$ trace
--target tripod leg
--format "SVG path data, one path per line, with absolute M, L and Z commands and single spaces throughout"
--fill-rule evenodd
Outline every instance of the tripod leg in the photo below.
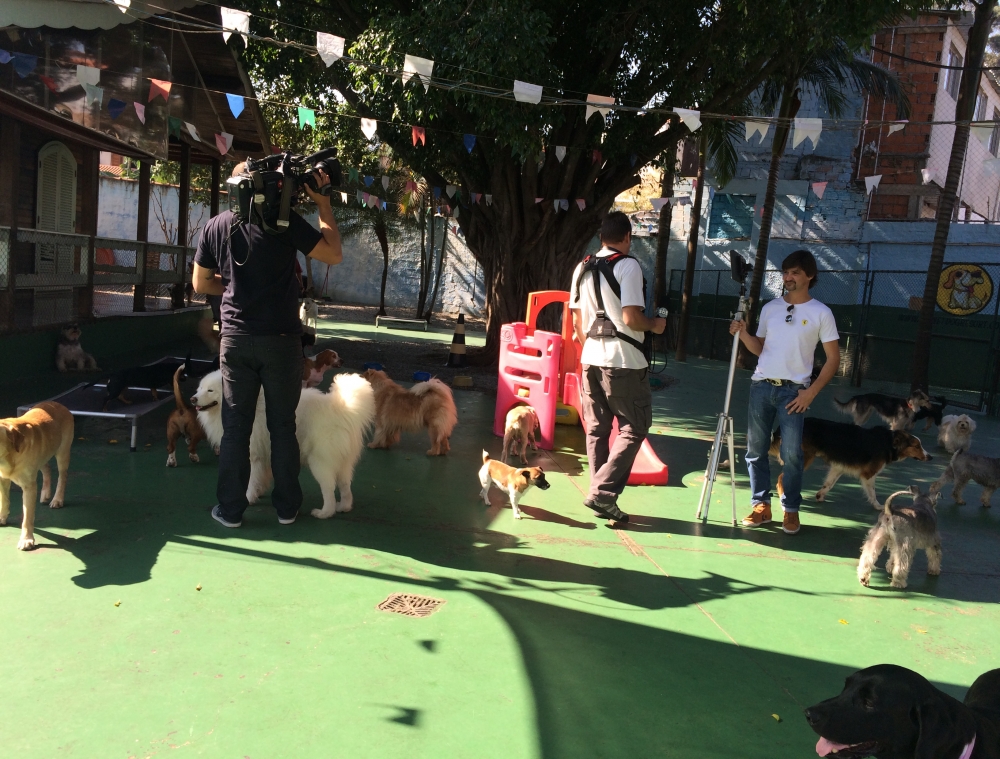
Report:
M 736 503 L 736 488 L 735 467 L 734 444 L 734 426 L 732 417 L 727 417 L 727 438 L 731 486 L 732 506 L 732 517 L 733 527 L 737 526 Z
M 710 454 L 696 517 L 700 519 L 707 519 L 710 501 L 722 450 L 722 445 L 725 429 L 726 419 L 725 415 L 720 415 L 715 436 Z

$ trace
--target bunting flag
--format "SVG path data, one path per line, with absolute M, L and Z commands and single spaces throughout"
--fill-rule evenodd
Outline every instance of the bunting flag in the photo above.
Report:
M 436 199 L 440 198 L 441 192 L 441 188 L 439 187 L 433 187 L 432 190 L 432 194 L 434 199 Z
M 555 213 L 556 211 L 557 214 L 560 209 L 561 205 L 561 201 L 559 199 L 555 199 L 554 201 L 553 199 L 553 206 Z
M 424 127 L 412 126 L 412 141 L 414 148 L 417 144 L 418 140 L 424 146 L 426 146 L 426 132 Z
M 0 64 L 6 64 L 10 62 L 12 58 L 11 53 L 5 50 L 0 49 Z
M 569 209 L 569 203 L 568 199 L 559 199 L 558 203 L 561 210 L 566 211 Z
M 185 127 L 192 138 L 196 141 L 201 142 L 201 139 L 196 127 L 192 123 L 184 122 Z
M 462 194 L 461 189 L 456 187 L 455 196 L 454 198 L 457 204 L 461 202 Z
M 866 194 L 871 195 L 872 191 L 877 189 L 879 185 L 882 175 L 872 175 L 874 176 L 865 177 Z
M 458 218 L 459 216 L 459 212 L 460 210 L 458 206 L 457 206 L 453 209 L 452 214 L 453 218 Z
M 557 159 L 560 163 L 564 160 L 567 152 L 566 146 L 556 146 L 555 150 L 555 154 Z
M 374 177 L 370 175 L 365 175 L 363 180 L 366 187 L 371 187 L 371 186 L 374 182 Z
M 792 137 L 792 145 L 793 149 L 797 147 L 806 139 L 810 139 L 814 150 L 816 149 L 822 130 L 822 118 L 797 118 L 794 119 Z
M 973 135 L 986 147 L 988 148 L 993 131 L 997 126 L 997 124 L 993 122 L 988 122 L 986 123 L 975 123 L 971 125 L 970 130 Z
M 315 110 L 303 107 L 298 107 L 297 111 L 298 113 L 298 124 L 300 129 L 304 129 L 306 125 L 308 125 L 315 130 L 316 125 L 315 116 Z
M 346 192 L 339 192 L 340 196 L 342 200 L 342 203 L 346 205 L 348 201 L 348 197 Z
M 316 37 L 316 50 L 327 67 L 331 66 L 334 62 L 342 58 L 344 53 L 345 38 L 334 35 L 321 32 L 317 32 Z
M 359 171 L 355 168 L 349 168 L 349 182 L 357 183 L 359 180 Z
M 450 185 L 450 184 L 446 186 L 445 190 L 448 197 L 451 198 L 456 194 L 457 188 L 455 185 Z
M 701 125 L 700 114 L 700 110 L 695 110 L 679 108 L 673 108 L 674 112 L 678 115 L 681 121 L 688 127 L 689 131 L 693 133 L 699 129 Z
M 363 193 L 360 189 L 356 191 L 356 198 L 359 203 L 364 203 L 368 193 Z
M 168 135 L 173 136 L 180 140 L 181 136 L 181 128 L 185 122 L 178 118 L 172 117 L 168 117 Z
M 110 98 L 108 105 L 108 110 L 110 117 L 114 120 L 121 116 L 127 106 L 127 102 L 114 98 Z
M 404 85 L 414 76 L 418 76 L 423 85 L 426 93 L 429 89 L 434 62 L 433 60 L 407 54 L 404 58 L 404 64 L 402 77 L 402 81 Z
M 540 103 L 543 91 L 543 87 L 518 80 L 514 80 L 513 89 L 513 94 L 516 101 L 536 104 Z
M 145 124 L 145 105 L 134 101 L 133 106 L 135 109 L 137 117 L 142 124 Z
M 813 182 L 811 186 L 813 192 L 817 197 L 818 199 L 822 200 L 824 194 L 828 184 L 825 180 L 824 182 Z
M 223 28 L 222 35 L 225 42 L 227 42 L 233 32 L 239 33 L 243 40 L 245 47 L 248 42 L 248 38 L 250 14 L 244 11 L 225 7 L 221 7 L 221 24 Z
M 576 204 L 581 212 L 582 211 L 586 208 L 586 203 L 585 199 L 576 199 Z
M 381 178 L 381 183 L 384 189 L 387 190 L 389 186 L 390 180 L 389 176 L 385 175 L 384 174 Z
M 889 125 L 888 132 L 887 136 L 891 136 L 895 132 L 903 130 L 908 123 L 908 120 L 902 120 L 896 122 Z
M 481 194 L 473 192 L 471 194 L 471 200 L 474 205 L 478 202 L 478 198 L 481 197 Z
M 39 74 L 38 77 L 48 89 L 54 93 L 57 93 L 57 86 L 54 80 L 50 77 L 43 75 Z
M 245 105 L 243 96 L 236 94 L 226 94 L 227 101 L 234 118 L 239 118 L 244 109 Z
M 768 122 L 747 120 L 745 123 L 746 134 L 745 138 L 748 143 L 754 135 L 759 135 L 762 142 L 765 138 L 770 126 Z
M 377 128 L 377 121 L 373 119 L 361 118 L 360 123 L 361 130 L 370 141 L 375 136 Z
M 16 52 L 12 54 L 14 70 L 21 79 L 25 78 L 33 72 L 37 66 L 37 56 L 30 55 Z
M 103 88 L 89 84 L 84 84 L 83 87 L 85 91 L 85 103 L 88 107 L 96 104 L 99 108 L 102 104 L 104 91 Z
M 416 182 L 412 180 L 407 180 L 405 187 L 405 192 L 411 193 L 415 193 L 419 190 Z
M 121 12 L 124 13 L 129 9 L 132 0 L 113 0 L 114 4 L 118 7 Z
M 152 102 L 156 97 L 161 96 L 163 97 L 164 101 L 168 101 L 168 97 L 172 86 L 172 82 L 151 78 L 150 81 L 151 82 L 149 94 L 147 102 Z
M 605 122 L 607 114 L 611 108 L 603 106 L 613 105 L 615 101 L 614 97 L 602 96 L 592 94 L 588 94 L 587 99 L 587 103 L 585 117 L 587 123 L 594 113 L 600 113 Z
M 595 149 L 592 153 L 592 164 L 603 165 L 602 153 L 600 151 Z
M 491 206 L 493 198 L 492 194 L 486 194 L 484 195 L 486 202 L 487 206 Z
M 653 210 L 659 213 L 665 204 L 666 205 L 670 203 L 671 198 L 660 197 L 662 198 L 652 198 L 650 202 L 651 202 Z
M 535 200 L 535 204 L 539 204 L 545 198 L 540 197 L 536 197 Z
M 471 153 L 475 146 L 476 142 L 476 135 L 472 134 L 465 134 L 463 138 L 464 145 L 469 153 Z
M 226 155 L 229 151 L 233 142 L 233 135 L 227 132 L 215 133 L 215 140 L 216 146 L 221 155 Z
M 929 169 L 925 168 L 921 169 L 922 181 L 923 185 L 929 184 L 933 179 L 933 172 Z
M 100 69 L 94 67 L 83 65 L 77 65 L 76 70 L 76 75 L 78 82 L 82 85 L 89 84 L 94 86 L 98 85 L 100 78 Z

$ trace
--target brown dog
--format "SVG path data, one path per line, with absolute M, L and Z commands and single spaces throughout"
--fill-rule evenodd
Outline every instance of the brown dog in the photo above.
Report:
M 506 415 L 502 461 L 506 463 L 510 454 L 517 454 L 523 462 L 527 463 L 526 454 L 529 442 L 533 450 L 537 451 L 537 446 L 535 440 L 535 431 L 539 429 L 539 422 L 536 412 L 531 406 L 519 405 L 511 409 Z M 521 453 L 517 453 L 519 447 Z
M 302 388 L 308 388 L 315 387 L 322 383 L 325 375 L 331 369 L 341 367 L 343 362 L 336 352 L 328 349 L 321 352 L 313 358 L 304 357 L 303 368 Z
M 49 501 L 51 492 L 51 475 L 49 462 L 54 456 L 57 462 L 58 478 L 55 494 L 48 505 L 54 509 L 64 506 L 66 480 L 75 425 L 73 416 L 67 408 L 57 403 L 48 401 L 40 403 L 20 417 L 0 420 L 0 525 L 5 525 L 10 511 L 10 488 L 11 482 L 21 487 L 23 515 L 21 535 L 18 544 L 19 551 L 34 548 L 33 529 L 36 503 L 39 498 L 36 474 L 41 470 L 43 479 L 40 501 Z
M 488 494 L 492 483 L 507 493 L 513 510 L 514 519 L 521 519 L 521 513 L 518 506 L 520 500 L 531 486 L 535 486 L 544 491 L 551 486 L 546 480 L 544 472 L 541 467 L 515 468 L 501 462 L 492 460 L 484 449 L 483 454 L 483 464 L 479 473 L 479 479 L 483 489 L 481 495 L 486 505 L 490 505 Z
M 426 455 L 445 455 L 450 449 L 449 438 L 457 422 L 457 412 L 451 389 L 441 381 L 435 378 L 415 385 L 408 390 L 395 383 L 383 371 L 368 369 L 361 375 L 371 383 L 375 394 L 376 412 L 376 427 L 373 440 L 369 444 L 368 448 L 388 448 L 397 443 L 402 431 L 415 431 L 425 426 L 428 430 L 431 446 Z
M 167 447 L 168 455 L 166 466 L 171 467 L 177 467 L 177 462 L 175 453 L 177 440 L 183 436 L 187 443 L 190 462 L 199 463 L 197 451 L 198 444 L 207 437 L 197 417 L 195 410 L 187 404 L 180 390 L 179 379 L 186 366 L 182 365 L 175 372 L 173 378 L 173 389 L 176 407 L 168 419 L 167 430 Z

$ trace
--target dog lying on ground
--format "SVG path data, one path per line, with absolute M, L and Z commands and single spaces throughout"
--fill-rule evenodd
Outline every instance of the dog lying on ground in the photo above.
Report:
M 928 431 L 933 423 L 939 427 L 942 423 L 943 410 L 948 404 L 948 399 L 944 396 L 934 396 L 930 398 L 930 407 L 922 407 L 914 414 L 913 421 L 915 423 L 920 420 L 927 419 L 923 431 Z
M 935 506 L 938 495 L 922 493 L 915 485 L 906 490 L 898 491 L 887 498 L 883 511 L 865 538 L 857 571 L 859 582 L 865 586 L 869 586 L 871 572 L 883 549 L 888 547 L 889 557 L 886 563 L 886 572 L 892 576 L 891 586 L 895 588 L 905 588 L 913 558 L 917 550 L 923 549 L 927 557 L 927 574 L 933 576 L 940 575 L 942 553 Z M 906 494 L 912 495 L 913 501 L 910 506 L 892 506 L 895 497 Z
M 162 387 L 171 383 L 175 372 L 185 362 L 178 360 L 170 359 L 158 363 L 119 370 L 111 375 L 107 382 L 105 399 L 102 406 L 102 410 L 107 411 L 109 403 L 116 399 L 127 405 L 133 402 L 124 397 L 125 392 L 132 387 L 147 389 L 148 388 L 154 400 L 159 400 L 158 390 Z
M 302 463 L 308 466 L 323 492 L 323 507 L 311 511 L 314 517 L 327 518 L 338 512 L 350 511 L 354 505 L 351 484 L 355 466 L 364 448 L 364 437 L 375 420 L 375 396 L 370 384 L 358 374 L 340 374 L 335 377 L 329 392 L 324 393 L 314 388 L 302 390 L 296 414 L 296 431 Z M 264 396 L 260 392 L 250 443 L 251 475 L 246 498 L 252 503 L 267 491 L 272 483 L 270 438 L 266 424 Z M 221 372 L 213 372 L 202 379 L 191 401 L 211 444 L 219 445 L 223 438 L 221 413 L 222 387 Z M 339 503 L 336 497 L 337 488 L 340 492 Z
M 842 759 L 874 756 L 880 759 L 1000 759 L 1000 668 L 988 671 L 977 678 L 961 702 L 939 690 L 918 673 L 895 665 L 881 664 L 858 671 L 848 677 L 840 694 L 805 710 L 805 716 L 811 728 L 820 736 L 815 748 L 818 756 Z
M 529 441 L 533 450 L 537 451 L 537 445 L 535 441 L 535 432 L 540 426 L 536 412 L 531 406 L 519 405 L 511 409 L 506 416 L 502 461 L 506 463 L 510 454 L 518 454 L 523 463 L 527 463 L 526 454 Z
M 388 448 L 399 442 L 401 432 L 418 430 L 426 426 L 432 447 L 426 453 L 431 456 L 444 455 L 450 450 L 449 438 L 457 422 L 457 411 L 451 389 L 437 378 L 418 383 L 408 390 L 393 382 L 384 371 L 369 369 L 361 375 L 370 382 L 375 392 L 376 412 L 376 424 L 374 437 L 368 448 Z
M 960 450 L 953 457 L 949 465 L 939 479 L 931 485 L 931 494 L 939 493 L 947 482 L 954 482 L 952 497 L 956 505 L 966 505 L 961 494 L 970 479 L 982 486 L 981 504 L 985 508 L 991 508 L 991 495 L 1000 485 L 1000 459 L 973 454 Z
M 522 519 L 519 508 L 519 501 L 531 487 L 535 486 L 542 490 L 548 489 L 550 485 L 545 478 L 544 472 L 540 467 L 520 468 L 515 468 L 501 462 L 491 460 L 489 455 L 484 449 L 483 454 L 483 465 L 479 472 L 479 479 L 482 487 L 481 496 L 486 506 L 490 505 L 488 494 L 492 483 L 505 492 L 508 496 L 515 519 Z
M 343 362 L 335 351 L 327 349 L 321 352 L 312 358 L 305 357 L 303 361 L 303 377 L 302 388 L 308 388 L 315 387 L 322 383 L 326 373 L 331 369 L 341 367 Z
M 907 458 L 928 461 L 932 460 L 917 437 L 904 431 L 892 431 L 884 427 L 865 428 L 850 424 L 809 417 L 804 420 L 803 441 L 804 469 L 808 468 L 817 456 L 827 462 L 830 468 L 824 483 L 815 496 L 817 501 L 822 501 L 844 472 L 858 477 L 865 495 L 874 508 L 881 509 L 874 488 L 875 478 L 887 464 Z M 779 428 L 773 435 L 769 452 L 781 463 L 780 452 L 781 437 Z M 779 493 L 783 493 L 783 476 L 779 476 L 777 486 Z
M 189 459 L 192 463 L 199 463 L 199 457 L 197 453 L 197 447 L 200 442 L 206 439 L 206 435 L 198 419 L 195 409 L 187 404 L 180 389 L 179 382 L 187 365 L 181 365 L 175 372 L 173 378 L 173 388 L 176 407 L 168 419 L 167 426 L 167 450 L 168 454 L 166 466 L 171 467 L 177 467 L 177 461 L 175 453 L 177 440 L 183 436 L 187 444 Z
M 63 372 L 76 370 L 83 371 L 100 371 L 93 356 L 85 352 L 80 343 L 81 330 L 77 324 L 71 324 L 62 328 L 58 342 L 55 362 L 58 371 Z
M 970 450 L 972 434 L 976 428 L 976 423 L 967 414 L 945 416 L 939 424 L 938 439 L 938 444 L 950 453 Z
M 842 412 L 852 416 L 855 424 L 859 426 L 865 424 L 873 412 L 889 424 L 892 430 L 908 430 L 912 428 L 915 414 L 920 409 L 929 409 L 931 405 L 928 395 L 920 390 L 916 390 L 906 399 L 875 393 L 859 395 L 845 401 L 834 399 L 835 406 Z
M 0 420 L 0 525 L 6 525 L 10 510 L 10 487 L 12 482 L 22 488 L 22 528 L 17 550 L 27 550 L 34 547 L 33 527 L 37 501 L 48 502 L 51 509 L 62 508 L 64 504 L 68 469 L 75 426 L 74 418 L 67 408 L 57 403 L 49 401 L 40 403 L 20 417 Z M 57 462 L 58 478 L 54 495 L 52 495 L 50 461 L 54 456 Z M 43 482 L 40 497 L 38 491 L 37 476 L 42 471 Z

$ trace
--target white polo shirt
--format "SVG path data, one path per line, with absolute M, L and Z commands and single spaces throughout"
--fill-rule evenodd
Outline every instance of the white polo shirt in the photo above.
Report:
M 752 380 L 771 379 L 788 380 L 808 386 L 811 382 L 816 344 L 840 340 L 832 310 L 814 298 L 788 309 L 790 305 L 782 298 L 777 298 L 763 305 L 757 330 L 757 337 L 764 341 L 764 346 L 753 375 Z
M 600 278 L 606 315 L 614 324 L 618 331 L 642 343 L 645 334 L 626 328 L 622 316 L 622 309 L 626 306 L 645 308 L 645 297 L 641 267 L 636 259 L 626 258 L 614 264 L 613 272 L 621 287 L 621 300 L 616 296 L 602 274 Z M 614 368 L 642 369 L 649 365 L 639 349 L 621 340 L 609 338 L 605 339 L 587 339 L 581 352 L 581 364 Z M 594 285 L 597 272 L 585 275 L 578 290 L 577 285 L 583 266 L 582 261 L 574 270 L 571 282 L 570 309 L 581 311 L 581 321 L 586 335 L 595 319 L 598 308 Z M 617 252 L 603 247 L 596 256 L 606 257 Z

